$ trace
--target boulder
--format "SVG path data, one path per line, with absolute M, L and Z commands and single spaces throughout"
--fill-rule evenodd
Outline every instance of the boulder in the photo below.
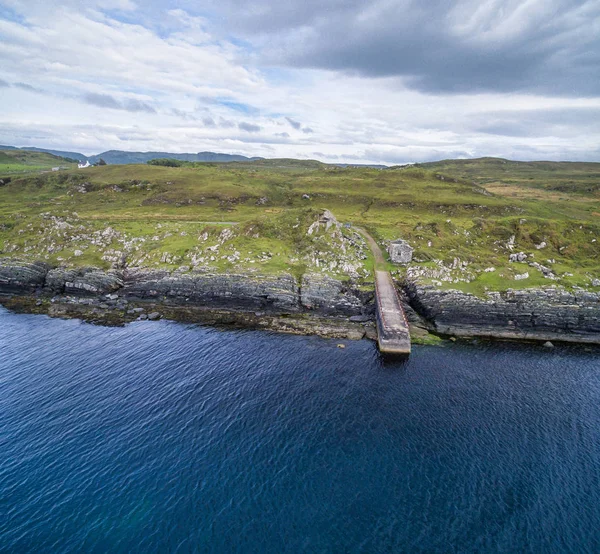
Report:
M 527 259 L 528 255 L 523 252 L 518 252 L 520 253 L 514 253 L 509 255 L 509 262 L 523 262 Z

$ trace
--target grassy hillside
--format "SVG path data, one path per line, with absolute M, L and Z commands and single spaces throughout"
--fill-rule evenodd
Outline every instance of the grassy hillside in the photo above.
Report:
M 591 176 L 600 174 L 600 164 L 560 164 L 552 170 L 541 163 L 537 171 L 509 162 L 476 160 L 479 171 L 462 161 L 443 162 L 439 165 L 396 169 L 344 168 L 294 160 L 263 160 L 259 161 L 174 168 L 144 165 L 107 166 L 14 178 L 0 190 L 0 255 L 46 259 L 50 262 L 75 265 L 92 264 L 105 267 L 126 257 L 127 264 L 145 267 L 205 267 L 223 271 L 257 268 L 261 272 L 295 271 L 324 271 L 340 278 L 348 274 L 361 278 L 367 277 L 372 261 L 352 227 L 362 225 L 384 246 L 389 239 L 404 238 L 415 247 L 414 262 L 408 269 L 410 275 L 423 281 L 475 291 L 554 284 L 590 286 L 593 279 L 600 279 L 599 244 L 600 201 Z M 307 232 L 324 208 L 332 211 L 340 222 L 353 224 L 336 232 Z M 499 182 L 510 184 L 518 194 L 499 194 L 495 188 Z M 521 263 L 509 263 L 509 254 L 524 251 L 529 257 Z M 570 183 L 571 189 L 564 193 L 548 187 L 558 185 L 558 179 Z M 545 179 L 550 170 L 558 178 L 551 183 Z M 515 281 L 527 272 L 529 277 Z M 494 175 L 493 165 L 500 167 Z
M 573 195 L 578 195 L 578 201 L 597 201 L 600 197 L 600 163 L 564 162 L 519 162 L 496 158 L 480 158 L 465 160 L 450 160 L 421 164 L 418 167 L 485 185 L 487 190 L 504 196 L 515 197 L 566 200 Z
M 51 170 L 54 167 L 60 167 L 70 169 L 76 168 L 76 164 L 71 160 L 48 153 L 25 150 L 13 149 L 7 150 L 0 150 L 0 179 L 3 177 L 18 174 Z

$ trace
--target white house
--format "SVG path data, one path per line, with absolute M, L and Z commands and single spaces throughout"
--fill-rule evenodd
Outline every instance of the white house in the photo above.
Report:
M 91 163 L 90 165 L 89 161 L 85 161 L 87 162 L 84 164 L 80 162 L 79 164 L 78 162 L 78 167 L 79 169 L 84 168 L 90 167 Z

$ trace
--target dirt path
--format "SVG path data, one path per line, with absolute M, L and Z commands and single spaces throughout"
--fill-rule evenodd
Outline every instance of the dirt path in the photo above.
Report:
M 367 233 L 363 228 L 356 227 L 355 229 L 366 239 L 373 254 L 375 259 L 375 269 L 385 266 L 386 261 L 382 251 L 379 246 L 369 233 Z

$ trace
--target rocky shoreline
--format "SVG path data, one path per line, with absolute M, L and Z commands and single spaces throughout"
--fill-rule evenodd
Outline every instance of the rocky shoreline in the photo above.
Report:
M 31 263 L 12 259 L 0 259 L 0 304 L 16 311 L 47 314 L 54 317 L 72 317 L 102 324 L 118 325 L 141 319 L 171 319 L 180 321 L 233 326 L 347 339 L 375 338 L 373 290 L 369 287 L 358 287 L 350 281 L 342 282 L 321 274 L 306 274 L 299 280 L 291 274 L 269 276 L 252 273 L 217 274 L 201 270 L 168 272 L 163 270 L 102 270 L 95 268 L 53 268 L 42 262 Z M 600 344 L 600 294 L 581 290 L 570 291 L 557 287 L 488 293 L 485 299 L 456 290 L 444 290 L 407 281 L 398 285 L 415 338 L 427 336 L 428 332 L 443 336 L 570 342 L 575 343 Z
M 0 260 L 0 303 L 12 310 L 23 312 L 44 313 L 54 317 L 73 317 L 100 324 L 118 325 L 141 319 L 170 319 L 180 321 L 253 328 L 300 334 L 313 334 L 334 338 L 360 339 L 364 337 L 375 338 L 373 291 L 364 292 L 353 286 L 320 274 L 306 275 L 299 281 L 291 274 L 268 276 L 251 273 L 217 274 L 199 270 L 188 272 L 152 270 L 100 270 L 96 268 L 65 269 L 53 268 L 42 262 L 31 263 L 14 260 Z

